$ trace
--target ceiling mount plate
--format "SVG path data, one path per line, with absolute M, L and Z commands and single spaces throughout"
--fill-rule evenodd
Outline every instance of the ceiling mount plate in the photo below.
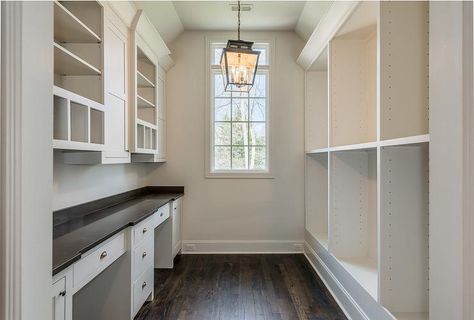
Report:
M 252 10 L 253 4 L 241 4 L 241 11 L 243 12 L 247 12 Z M 232 11 L 238 11 L 238 5 L 236 3 L 232 3 L 228 5 L 230 5 L 232 9 Z

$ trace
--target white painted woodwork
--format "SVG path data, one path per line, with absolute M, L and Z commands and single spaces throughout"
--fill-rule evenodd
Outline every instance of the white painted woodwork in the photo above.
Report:
M 125 233 L 120 233 L 119 235 L 108 241 L 102 244 L 82 257 L 77 263 L 75 263 L 73 268 L 74 272 L 74 287 L 77 288 L 88 282 L 104 270 L 116 260 L 126 251 L 126 240 Z
M 376 141 L 376 79 L 377 49 L 375 28 L 371 28 L 365 33 L 357 34 L 353 37 L 346 36 L 331 40 L 329 47 L 329 78 L 331 125 L 331 131 L 330 142 L 331 146 L 337 146 Z
M 173 249 L 172 254 L 173 258 L 181 251 L 182 247 L 182 235 L 181 231 L 182 223 L 181 224 L 182 218 L 182 198 L 178 198 L 178 199 L 172 202 L 171 211 L 172 211 L 171 216 L 173 229 L 172 227 L 172 245 Z
M 428 313 L 429 255 L 428 251 L 429 235 L 429 175 L 428 144 L 416 146 L 388 147 L 381 148 L 380 197 L 380 303 L 393 313 Z
M 380 53 L 380 136 L 382 140 L 428 134 L 429 94 L 429 85 L 427 80 L 429 76 L 429 2 L 396 2 L 388 1 L 380 3 L 379 47 Z
M 64 277 L 53 283 L 53 292 L 52 296 L 53 310 L 53 320 L 66 320 L 66 292 L 66 281 L 65 277 Z
M 143 304 L 149 298 L 152 293 L 154 284 L 153 279 L 154 279 L 153 274 L 153 268 L 149 268 L 133 283 L 133 314 L 136 314 L 140 309 Z
M 340 300 L 345 300 L 344 306 L 352 319 L 391 319 L 428 319 L 429 279 L 428 220 L 429 169 L 428 150 L 430 135 L 428 127 L 428 2 L 360 2 L 337 30 L 325 30 L 321 36 L 333 31 L 334 36 L 320 45 L 320 50 L 329 45 L 328 55 L 329 115 L 325 109 L 306 112 L 306 120 L 305 141 L 309 142 L 328 139 L 330 144 L 306 149 L 306 253 Z M 324 69 L 324 57 L 319 52 L 313 68 L 308 67 L 306 79 L 306 110 L 312 107 L 310 97 L 320 90 L 311 84 L 314 73 Z M 319 160 L 329 158 L 327 173 L 329 185 L 325 191 L 324 170 Z M 324 211 L 325 201 L 329 202 L 329 221 L 317 216 L 316 210 Z M 327 239 L 318 235 L 325 227 L 329 230 Z M 320 124 L 321 119 L 329 119 L 327 124 Z M 330 137 L 322 129 L 325 125 Z M 315 190 L 320 190 L 315 198 Z
M 323 245 L 327 248 L 328 246 L 328 215 L 329 211 L 328 204 L 328 177 L 329 173 L 328 169 L 328 153 L 319 153 L 321 154 L 306 155 L 305 176 L 305 229 Z
M 305 149 L 308 153 L 309 151 L 328 147 L 328 75 L 327 71 L 313 71 L 306 73 L 306 87 L 305 116 Z
M 54 19 L 55 23 L 54 28 L 54 38 L 60 42 L 73 43 L 81 43 L 100 42 L 101 38 L 85 24 L 72 13 L 64 6 L 58 1 L 54 1 Z

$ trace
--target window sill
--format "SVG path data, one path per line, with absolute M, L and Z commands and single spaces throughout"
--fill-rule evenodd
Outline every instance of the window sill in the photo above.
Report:
M 210 179 L 274 179 L 274 177 L 271 172 L 207 172 L 205 178 Z

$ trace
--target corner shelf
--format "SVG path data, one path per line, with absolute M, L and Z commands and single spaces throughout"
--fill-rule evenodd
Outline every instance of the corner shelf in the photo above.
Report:
M 155 108 L 155 105 L 151 102 L 146 99 L 138 94 L 137 95 L 137 105 L 138 107 L 149 108 Z
M 155 84 L 144 75 L 138 70 L 137 71 L 137 84 L 138 88 L 155 88 Z
M 62 46 L 54 42 L 54 62 L 55 72 L 61 75 L 66 76 L 99 75 L 101 75 L 101 71 L 87 62 L 76 55 Z
M 57 1 L 54 1 L 54 36 L 55 40 L 60 42 L 75 43 L 101 43 L 101 38 L 93 31 L 66 8 L 62 4 Z

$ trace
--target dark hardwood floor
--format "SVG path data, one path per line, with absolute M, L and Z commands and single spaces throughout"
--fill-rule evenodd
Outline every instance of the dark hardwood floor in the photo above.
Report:
M 221 320 L 312 319 L 316 320 L 339 319 L 347 319 L 304 256 L 300 254 L 293 255 L 184 255 L 177 257 L 174 270 L 155 270 L 155 300 L 143 306 L 135 319 L 139 320 L 178 319 L 211 320 L 217 319 Z

